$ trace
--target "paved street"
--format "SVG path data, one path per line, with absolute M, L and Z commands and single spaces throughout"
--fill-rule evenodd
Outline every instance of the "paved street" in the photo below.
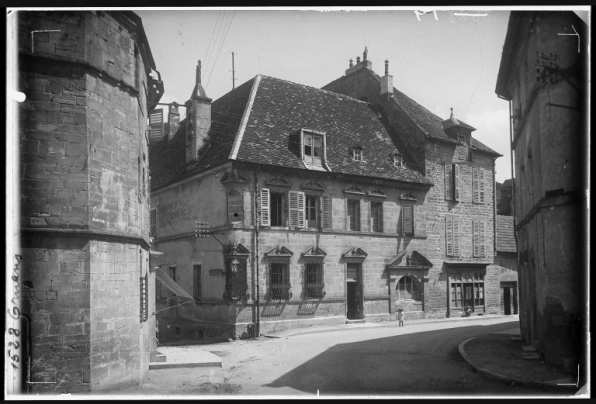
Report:
M 118 392 L 118 394 L 191 396 L 218 395 L 250 396 L 255 395 L 363 395 L 422 396 L 435 395 L 462 396 L 536 396 L 542 392 L 483 378 L 474 373 L 459 356 L 457 350 L 458 344 L 467 338 L 514 328 L 519 322 L 503 317 L 469 322 L 410 324 L 403 328 L 391 327 L 363 328 L 354 330 L 304 334 L 281 338 L 262 338 L 258 340 L 206 345 L 201 347 L 222 357 L 222 368 L 184 368 L 151 370 L 143 385 Z

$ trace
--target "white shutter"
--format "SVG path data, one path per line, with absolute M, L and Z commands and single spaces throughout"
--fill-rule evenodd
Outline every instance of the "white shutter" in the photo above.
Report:
M 323 227 L 328 229 L 332 228 L 332 199 L 330 196 L 326 195 L 322 197 L 323 203 Z
M 447 200 L 451 200 L 453 199 L 452 186 L 452 165 L 450 164 L 445 164 L 445 199 Z
M 459 256 L 460 254 L 460 220 L 458 219 L 454 219 L 453 222 L 453 252 L 454 256 Z
M 445 237 L 446 239 L 446 255 L 449 256 L 453 256 L 453 219 L 448 217 L 446 217 Z
M 479 223 L 478 221 L 474 221 L 472 222 L 473 226 L 473 256 L 477 258 L 480 254 L 480 246 L 479 241 L 480 243 L 479 230 Z
M 480 244 L 479 252 L 481 257 L 485 257 L 486 255 L 486 222 L 482 221 L 484 222 L 479 222 L 479 246 Z
M 485 171 L 482 167 L 480 170 L 479 168 L 479 179 L 478 177 L 479 183 L 479 198 L 478 202 L 481 203 L 485 203 L 485 192 L 486 188 L 485 181 Z
M 460 180 L 459 182 L 460 174 L 460 168 L 459 164 L 454 164 L 454 200 L 459 202 L 460 198 L 460 191 L 459 186 Z
M 403 221 L 402 219 L 403 227 L 403 231 L 404 235 L 409 235 L 413 234 L 413 205 L 411 204 L 407 204 L 403 206 Z
M 261 226 L 271 226 L 270 213 L 270 194 L 269 189 L 263 188 L 260 193 L 259 205 L 261 216 Z
M 478 168 L 474 167 L 472 171 L 473 173 L 472 183 L 473 191 L 473 202 L 475 203 L 479 203 L 480 199 L 479 192 L 479 181 Z
M 305 196 L 304 192 L 296 191 L 289 191 L 289 225 L 293 227 L 298 227 L 302 228 L 305 227 Z

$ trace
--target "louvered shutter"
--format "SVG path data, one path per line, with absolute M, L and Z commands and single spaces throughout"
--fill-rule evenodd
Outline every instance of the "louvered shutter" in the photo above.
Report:
M 323 227 L 329 229 L 333 228 L 332 227 L 332 199 L 331 197 L 326 195 L 322 197 L 323 207 Z
M 485 183 L 485 171 L 483 168 L 479 169 L 479 198 L 478 202 L 481 203 L 485 203 L 485 192 L 486 188 Z
M 481 257 L 485 257 L 486 255 L 486 222 L 479 222 L 479 252 Z
M 474 167 L 472 171 L 473 171 L 472 185 L 473 189 L 473 202 L 477 204 L 480 200 L 479 193 L 479 184 L 478 180 L 479 180 L 478 172 L 478 168 Z
M 453 222 L 453 255 L 455 256 L 459 256 L 460 254 L 460 241 L 459 243 L 460 237 L 460 220 L 458 219 L 454 219 Z
M 452 165 L 450 164 L 446 164 L 445 167 L 445 199 L 448 200 L 453 200 L 452 179 Z
M 453 219 L 451 218 L 446 218 L 446 228 L 445 226 L 446 231 L 445 235 L 446 243 L 446 255 L 449 256 L 453 256 Z
M 301 228 L 305 226 L 305 195 L 303 192 L 295 191 L 289 191 L 289 212 L 290 226 L 297 227 L 301 227 Z
M 478 221 L 474 221 L 472 222 L 473 232 L 473 255 L 474 257 L 478 257 L 480 253 L 479 236 L 479 223 Z
M 403 206 L 403 231 L 404 235 L 412 234 L 413 232 L 413 205 L 409 204 L 407 204 Z
M 164 134 L 163 109 L 156 109 L 151 112 L 149 119 L 150 134 L 149 136 L 151 141 L 158 141 L 162 139 Z
M 265 189 L 261 189 L 260 196 L 259 205 L 261 217 L 261 226 L 271 226 L 270 209 L 270 194 L 269 189 L 263 188 Z
M 460 168 L 459 164 L 454 164 L 453 170 L 454 170 L 454 198 L 455 202 L 460 200 L 459 184 L 460 172 Z

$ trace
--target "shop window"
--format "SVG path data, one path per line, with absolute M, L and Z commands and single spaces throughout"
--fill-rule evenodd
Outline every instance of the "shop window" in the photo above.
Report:
M 484 273 L 474 272 L 476 273 L 457 273 L 451 274 L 451 308 L 477 307 L 483 307 L 485 302 L 484 291 Z

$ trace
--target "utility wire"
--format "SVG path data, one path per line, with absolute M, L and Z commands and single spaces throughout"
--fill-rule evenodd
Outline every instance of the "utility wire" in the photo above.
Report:
M 218 59 L 220 54 L 221 54 L 221 50 L 224 44 L 226 39 L 231 25 L 235 16 L 235 11 L 234 11 L 226 29 L 225 34 L 222 41 L 217 55 L 215 61 L 213 65 L 206 85 L 208 86 L 211 76 L 215 68 Z

